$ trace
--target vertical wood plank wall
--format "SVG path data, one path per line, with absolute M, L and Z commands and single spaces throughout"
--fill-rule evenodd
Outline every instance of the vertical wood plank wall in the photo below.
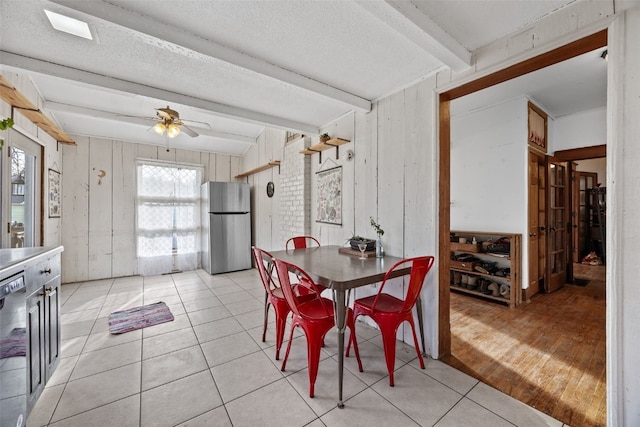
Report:
M 61 162 L 64 169 L 62 176 L 62 226 L 63 232 L 61 242 L 65 249 L 62 255 L 62 283 L 133 275 L 137 274 L 135 235 L 135 159 L 140 158 L 199 164 L 205 168 L 204 180 L 234 182 L 234 176 L 241 172 L 241 161 L 240 157 L 188 150 L 184 150 L 96 138 L 76 137 L 77 146 L 63 146 Z
M 426 254 L 437 255 L 437 215 L 437 153 L 433 120 L 434 114 L 436 81 L 433 77 L 373 104 L 372 111 L 367 114 L 349 114 L 322 128 L 332 136 L 350 139 L 350 143 L 341 146 L 338 160 L 334 149 L 323 151 L 321 164 L 317 153 L 311 156 L 312 171 L 310 175 L 312 196 L 311 210 L 312 234 L 324 244 L 342 245 L 352 233 L 375 238 L 375 231 L 370 227 L 369 216 L 377 217 L 385 233 L 383 237 L 386 252 L 391 255 L 405 257 Z M 283 247 L 285 237 L 268 222 L 278 217 L 278 187 L 274 198 L 270 199 L 263 195 L 266 184 L 278 172 L 275 168 L 249 177 L 253 190 L 256 233 L 254 235 L 255 243 L 263 248 L 278 249 Z M 315 223 L 317 187 L 315 171 L 337 165 L 342 166 L 343 178 L 342 193 L 343 225 Z M 243 170 L 251 169 L 273 158 L 283 160 L 276 153 L 282 155 L 283 139 L 266 132 L 243 159 Z M 437 269 L 433 268 L 423 291 L 425 319 L 433 319 L 438 307 Z M 434 355 L 437 350 L 437 322 L 426 322 L 426 350 Z M 375 288 L 358 289 L 358 298 L 375 292 Z M 347 160 L 347 150 L 354 150 L 354 159 Z M 407 329 L 403 332 L 408 339 L 411 330 Z

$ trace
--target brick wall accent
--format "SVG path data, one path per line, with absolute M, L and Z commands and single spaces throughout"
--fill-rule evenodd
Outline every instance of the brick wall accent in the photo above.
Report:
M 300 235 L 307 235 L 311 233 L 311 181 L 310 177 L 312 156 L 303 155 L 299 152 L 310 145 L 310 138 L 302 137 L 285 144 L 281 167 L 280 180 L 281 195 L 280 202 L 281 233 L 284 241 L 293 236 Z

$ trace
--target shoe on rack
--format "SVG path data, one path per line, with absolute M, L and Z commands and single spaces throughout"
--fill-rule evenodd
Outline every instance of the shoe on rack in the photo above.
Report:
M 478 279 L 479 285 L 479 291 L 484 294 L 487 295 L 491 294 L 492 292 L 489 290 L 488 289 L 489 284 L 492 283 L 488 280 L 483 278 L 479 278 L 481 279 Z
M 498 297 L 500 294 L 499 287 L 497 283 L 492 281 L 488 287 L 488 290 L 491 291 L 491 295 L 495 297 Z
M 468 278 L 468 282 L 467 289 L 472 290 L 477 290 L 478 288 L 478 278 L 475 276 L 471 276 L 471 274 Z
M 461 281 L 461 286 L 466 288 L 468 284 L 469 276 L 466 274 L 462 274 Z
M 508 299 L 510 299 L 510 285 L 508 284 L 501 284 L 500 287 L 500 295 L 505 298 Z

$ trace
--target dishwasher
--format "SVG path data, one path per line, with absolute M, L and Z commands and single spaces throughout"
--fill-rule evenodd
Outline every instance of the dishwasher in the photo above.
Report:
M 27 332 L 26 293 L 24 272 L 22 271 L 0 280 L 0 426 L 19 427 L 26 425 L 27 411 L 27 372 L 28 368 L 27 355 Z

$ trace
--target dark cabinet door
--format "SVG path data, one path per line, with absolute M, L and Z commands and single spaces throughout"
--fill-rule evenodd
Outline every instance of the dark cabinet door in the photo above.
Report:
M 44 290 L 45 319 L 44 323 L 45 357 L 45 364 L 46 380 L 48 381 L 52 375 L 58 363 L 60 354 L 60 341 L 59 318 L 60 296 L 60 279 L 59 276 L 45 285 Z
M 44 326 L 45 318 L 44 301 L 42 295 L 42 290 L 38 289 L 29 296 L 26 300 L 28 341 L 27 346 L 28 359 L 27 380 L 27 412 L 31 411 L 43 389 L 45 384 L 44 339 Z

